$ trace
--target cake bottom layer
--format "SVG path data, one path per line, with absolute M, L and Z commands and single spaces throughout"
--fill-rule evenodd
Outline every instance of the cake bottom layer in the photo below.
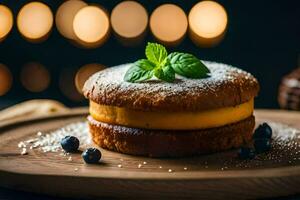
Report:
M 154 130 L 135 128 L 131 128 L 117 125 L 113 125 L 97 121 L 91 116 L 88 117 L 90 132 L 94 143 L 103 148 L 106 149 L 122 153 L 134 155 L 154 157 L 180 157 L 211 153 L 236 148 L 251 140 L 255 123 L 255 119 L 253 115 L 244 120 L 235 123 L 220 127 L 200 130 L 188 130 L 186 131 L 182 130 L 178 131 L 170 130 Z

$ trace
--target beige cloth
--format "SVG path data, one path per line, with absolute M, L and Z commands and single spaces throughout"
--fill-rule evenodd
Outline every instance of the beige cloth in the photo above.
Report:
M 1 122 L 12 119 L 31 117 L 48 116 L 54 114 L 65 112 L 69 110 L 71 110 L 65 106 L 61 103 L 57 101 L 51 100 L 39 99 L 35 99 L 37 100 L 32 100 L 26 101 L 0 111 L 0 122 Z

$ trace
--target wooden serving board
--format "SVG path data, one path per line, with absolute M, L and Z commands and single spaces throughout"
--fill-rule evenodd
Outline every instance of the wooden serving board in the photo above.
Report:
M 87 109 L 77 109 L 47 117 L 29 118 L 25 120 L 15 119 L 6 120 L 5 123 L 0 123 L 0 186 L 20 190 L 60 196 L 83 198 L 104 197 L 121 197 L 125 198 L 136 197 L 147 199 L 159 198 L 178 199 L 185 198 L 208 199 L 250 199 L 266 197 L 283 196 L 300 192 L 300 155 L 291 161 L 289 155 L 294 153 L 295 149 L 282 150 L 284 154 L 274 153 L 275 159 L 269 156 L 257 158 L 253 161 L 241 161 L 235 158 L 236 150 L 209 155 L 177 159 L 155 159 L 126 155 L 102 150 L 102 163 L 95 165 L 87 165 L 83 163 L 80 153 L 72 154 L 72 162 L 57 153 L 44 153 L 37 149 L 29 151 L 29 155 L 21 155 L 20 150 L 17 146 L 19 142 L 28 139 L 33 136 L 39 131 L 45 132 L 59 128 L 73 122 L 83 121 L 87 115 Z M 272 121 L 284 123 L 300 129 L 300 114 L 296 112 L 261 110 L 256 110 L 257 121 Z M 280 158 L 280 162 L 275 160 Z M 138 167 L 139 163 L 143 166 Z

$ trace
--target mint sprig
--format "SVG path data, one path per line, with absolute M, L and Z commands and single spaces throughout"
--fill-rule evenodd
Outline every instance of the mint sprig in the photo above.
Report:
M 175 52 L 168 55 L 166 48 L 163 45 L 155 43 L 148 43 L 145 52 L 147 59 L 141 59 L 133 63 L 124 76 L 124 80 L 128 82 L 140 82 L 145 81 L 150 79 L 154 76 L 159 79 L 168 82 L 173 82 L 175 79 L 175 73 L 185 77 L 190 78 L 203 78 L 207 77 L 210 72 L 208 68 L 197 58 L 191 54 Z

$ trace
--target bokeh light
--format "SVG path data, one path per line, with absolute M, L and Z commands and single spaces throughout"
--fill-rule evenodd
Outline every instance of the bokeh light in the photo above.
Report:
M 4 64 L 0 64 L 0 96 L 2 96 L 6 94 L 10 89 L 12 85 L 13 79 L 12 75 L 10 71 Z
M 185 35 L 187 31 L 188 24 L 187 17 L 185 13 L 179 6 L 172 4 L 164 4 L 155 9 L 152 14 L 150 18 L 150 28 L 155 38 L 162 43 L 169 46 L 173 46 L 178 44 L 181 42 Z
M 73 21 L 76 14 L 80 9 L 88 5 L 84 2 L 80 0 L 69 0 L 61 4 L 56 13 L 55 22 L 56 22 L 56 26 L 59 32 L 65 37 L 69 39 L 76 39 L 76 36 L 73 29 Z
M 78 92 L 81 93 L 82 93 L 82 91 L 84 84 L 89 77 L 95 73 L 104 69 L 105 69 L 105 66 L 97 63 L 91 63 L 93 64 L 88 64 L 81 67 L 77 72 L 75 78 L 75 84 Z
M 20 32 L 24 37 L 30 41 L 37 42 L 39 42 L 45 40 L 51 30 L 53 23 L 53 15 L 49 7 L 46 5 L 40 2 L 31 2 L 22 7 L 18 14 L 17 19 L 17 25 Z
M 11 30 L 13 25 L 13 15 L 10 9 L 7 7 L 3 5 L 0 5 L 0 41 L 4 40 L 5 38 Z
M 111 17 L 111 22 L 112 28 L 115 33 L 120 41 L 125 45 L 133 45 L 137 44 L 143 40 L 147 28 L 148 22 L 148 14 L 146 10 L 142 5 L 135 1 L 124 1 L 120 3 L 112 10 Z
M 222 6 L 216 2 L 212 1 L 201 1 L 194 6 L 190 11 L 188 19 L 189 19 L 190 35 L 191 39 L 197 44 L 201 46 L 212 46 L 220 42 L 223 38 L 227 25 L 228 20 L 226 12 L 223 6 Z
M 109 31 L 110 25 L 108 16 L 105 10 L 97 6 L 87 6 L 79 10 L 75 16 L 73 23 L 73 28 L 76 36 L 79 41 L 79 43 L 85 47 L 90 48 L 97 47 L 104 43 L 108 37 L 109 35 Z
M 67 97 L 69 99 L 76 102 L 80 102 L 80 101 L 84 100 L 84 96 L 77 91 L 74 81 L 76 74 L 76 70 L 73 68 L 63 68 L 60 74 L 59 79 L 59 87 L 63 95 Z
M 48 71 L 42 64 L 35 62 L 31 62 L 24 65 L 21 71 L 20 77 L 22 85 L 29 91 L 32 92 L 39 92 L 43 91 L 48 88 L 48 87 L 50 83 L 50 75 Z

